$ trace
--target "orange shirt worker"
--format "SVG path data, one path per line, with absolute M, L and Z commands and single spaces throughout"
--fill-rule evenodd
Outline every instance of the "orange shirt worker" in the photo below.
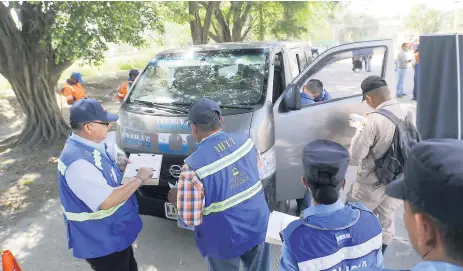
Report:
M 135 80 L 139 74 L 139 71 L 136 69 L 132 69 L 131 71 L 130 69 L 128 81 L 124 82 L 119 88 L 117 92 L 117 99 L 120 101 L 124 100 L 125 96 L 127 95 L 128 91 Z
M 86 94 L 84 90 L 82 85 L 81 85 L 83 82 L 81 73 L 77 72 L 73 72 L 70 78 L 67 80 L 65 85 L 61 91 L 62 95 L 66 98 L 68 105 L 71 105 L 77 101 L 81 99 L 86 97 Z

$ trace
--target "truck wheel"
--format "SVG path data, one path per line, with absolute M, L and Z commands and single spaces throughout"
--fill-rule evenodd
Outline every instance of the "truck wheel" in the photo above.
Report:
M 290 200 L 285 200 L 287 201 L 281 201 L 277 202 L 276 210 L 283 213 L 288 213 L 290 208 Z

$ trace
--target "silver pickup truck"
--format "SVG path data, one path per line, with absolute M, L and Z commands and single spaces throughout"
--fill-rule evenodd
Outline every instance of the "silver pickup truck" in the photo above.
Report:
M 197 148 L 187 123 L 188 106 L 201 97 L 208 97 L 217 101 L 221 106 L 225 121 L 224 128 L 226 132 L 245 133 L 253 139 L 263 161 L 265 175 L 262 180 L 267 201 L 272 210 L 288 211 L 290 200 L 303 198 L 305 190 L 300 181 L 301 171 L 301 151 L 304 145 L 315 139 L 331 139 L 347 146 L 355 130 L 348 125 L 349 113 L 361 114 L 370 110 L 362 102 L 360 84 L 367 76 L 375 74 L 384 77 L 390 84 L 394 85 L 394 65 L 391 40 L 380 40 L 348 44 L 331 48 L 312 61 L 310 43 L 300 42 L 263 42 L 212 44 L 165 51 L 158 54 L 151 60 L 138 77 L 121 106 L 116 129 L 117 135 L 116 151 L 118 156 L 127 156 L 132 153 L 154 153 L 163 155 L 159 184 L 155 186 L 142 186 L 137 193 L 140 206 L 140 213 L 165 218 L 176 219 L 175 209 L 166 201 L 170 185 L 176 185 L 184 159 Z M 301 104 L 301 93 L 304 83 L 313 78 L 321 80 L 333 99 L 308 105 Z M 352 73 L 352 52 L 362 48 L 370 48 L 374 51 L 371 73 Z

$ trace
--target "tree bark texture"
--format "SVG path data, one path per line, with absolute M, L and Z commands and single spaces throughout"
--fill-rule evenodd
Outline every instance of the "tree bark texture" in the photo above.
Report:
M 55 58 L 48 32 L 55 18 L 53 13 L 44 13 L 36 6 L 29 5 L 26 1 L 19 7 L 22 26 L 19 30 L 10 14 L 10 8 L 0 2 L 0 72 L 10 83 L 21 107 L 27 117 L 23 129 L 17 137 L 8 139 L 4 143 L 32 145 L 38 143 L 52 144 L 56 139 L 66 135 L 69 127 L 61 114 L 54 91 L 59 77 L 64 69 L 70 66 L 73 62 L 67 61 L 55 65 Z
M 231 5 L 229 10 L 225 16 L 222 11 L 218 6 L 215 11 L 215 16 L 217 23 L 212 25 L 215 33 L 210 33 L 210 37 L 217 42 L 240 42 L 244 40 L 249 34 L 255 20 L 252 20 L 251 15 L 251 11 L 255 3 L 251 2 L 232 1 Z
M 219 2 L 210 1 L 208 2 L 200 2 L 188 1 L 188 7 L 190 18 L 190 27 L 193 43 L 193 44 L 197 45 L 202 44 L 206 44 L 209 39 L 209 32 L 212 21 L 212 16 L 215 9 Z M 201 18 L 199 12 L 200 4 L 204 6 L 206 10 L 206 14 L 203 22 L 201 22 Z

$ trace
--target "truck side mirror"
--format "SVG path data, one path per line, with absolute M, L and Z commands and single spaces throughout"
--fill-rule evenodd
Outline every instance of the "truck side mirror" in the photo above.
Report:
M 283 101 L 284 109 L 289 111 L 300 110 L 301 108 L 301 99 L 299 90 L 295 84 L 289 84 L 286 89 L 284 93 Z

